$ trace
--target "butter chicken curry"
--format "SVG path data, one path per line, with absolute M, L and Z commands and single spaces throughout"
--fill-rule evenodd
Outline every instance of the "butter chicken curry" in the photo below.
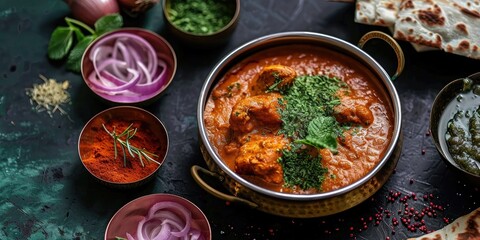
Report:
M 381 159 L 390 142 L 393 128 L 393 117 L 390 102 L 375 77 L 367 68 L 348 56 L 317 46 L 297 44 L 272 48 L 258 52 L 235 65 L 222 77 L 210 94 L 205 109 L 205 123 L 210 141 L 226 164 L 235 172 L 255 184 L 275 191 L 302 194 L 309 194 L 330 191 L 343 187 L 356 181 L 366 175 Z

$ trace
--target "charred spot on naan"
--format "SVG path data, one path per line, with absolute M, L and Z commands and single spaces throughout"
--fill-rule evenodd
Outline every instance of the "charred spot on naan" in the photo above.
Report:
M 476 59 L 480 59 L 480 52 L 478 51 L 480 46 L 480 1 L 476 0 L 412 0 L 407 0 L 402 2 L 398 14 L 398 18 L 395 23 L 394 36 L 397 39 L 441 49 L 448 52 Z
M 425 10 L 419 10 L 418 13 L 418 17 L 421 22 L 426 25 L 431 26 L 444 26 L 445 24 L 445 18 L 442 14 L 442 10 L 439 6 L 435 4 L 433 7 Z

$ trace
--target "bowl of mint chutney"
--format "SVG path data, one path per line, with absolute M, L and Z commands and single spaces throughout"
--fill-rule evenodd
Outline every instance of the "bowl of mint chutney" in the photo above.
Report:
M 445 86 L 437 95 L 433 103 L 430 118 L 430 127 L 436 148 L 446 162 L 463 176 L 474 183 L 480 186 L 480 72 L 471 75 L 465 78 L 456 79 Z

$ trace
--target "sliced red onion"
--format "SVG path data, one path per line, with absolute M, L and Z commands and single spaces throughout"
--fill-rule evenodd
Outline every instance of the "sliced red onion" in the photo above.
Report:
M 149 210 L 147 214 L 139 223 L 137 227 L 136 234 L 134 235 L 127 233 L 128 240 L 178 240 L 182 239 L 187 240 L 199 240 L 203 239 L 200 231 L 191 227 L 192 218 L 191 213 L 188 209 L 178 203 L 168 201 L 164 202 L 160 202 L 153 205 Z
M 132 92 L 143 93 L 152 93 L 159 89 L 160 88 L 165 84 L 166 76 L 166 70 L 167 66 L 166 64 L 163 60 L 158 62 L 158 66 L 162 68 L 162 69 L 158 76 L 151 81 L 150 83 L 138 84 L 134 86 L 130 89 Z
M 140 43 L 141 42 L 132 41 L 128 42 L 128 46 L 131 50 L 135 50 L 138 52 L 140 52 L 140 56 L 144 58 L 146 57 L 147 59 L 147 64 L 148 70 L 154 75 L 156 70 L 157 62 L 159 58 L 156 52 L 154 51 L 144 51 L 147 49 L 142 48 L 142 47 Z
M 132 63 L 133 61 L 127 56 L 129 56 L 128 51 L 125 45 L 119 40 L 117 40 L 113 48 L 112 56 L 110 56 L 114 59 L 124 60 L 129 68 L 134 68 L 134 66 Z M 113 65 L 112 68 L 113 73 L 118 77 L 123 78 L 127 78 L 124 71 L 123 73 L 116 65 Z M 121 57 L 118 55 L 121 54 Z
M 97 78 L 96 74 L 92 73 L 89 77 L 89 83 L 91 83 L 94 87 L 96 89 L 106 92 L 117 92 L 129 89 L 130 88 L 134 85 L 138 83 L 140 76 L 138 72 L 134 70 L 130 69 L 126 69 L 128 71 L 133 74 L 133 75 L 132 79 L 128 82 L 123 82 L 125 81 L 119 79 L 115 76 L 108 72 L 104 71 L 103 70 L 100 74 L 102 80 L 103 78 L 103 81 L 98 81 Z M 110 83 L 108 87 L 106 83 L 106 82 Z
M 89 56 L 92 61 L 94 69 L 88 76 L 88 80 L 91 84 L 92 89 L 98 93 L 110 99 L 115 98 L 115 101 L 124 102 L 134 102 L 139 101 L 160 91 L 165 84 L 168 64 L 163 60 L 164 54 L 156 52 L 149 42 L 137 35 L 130 33 L 114 33 L 97 41 L 93 47 Z M 163 55 L 162 58 L 158 58 L 159 53 Z

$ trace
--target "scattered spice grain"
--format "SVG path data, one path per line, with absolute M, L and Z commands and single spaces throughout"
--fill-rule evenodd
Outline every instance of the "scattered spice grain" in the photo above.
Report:
M 67 112 L 62 108 L 62 104 L 70 103 L 70 96 L 68 92 L 69 84 L 68 79 L 62 82 L 58 82 L 54 79 L 47 79 L 44 75 L 39 75 L 39 78 L 45 82 L 41 84 L 34 84 L 32 88 L 27 88 L 26 93 L 30 98 L 30 102 L 31 104 L 37 112 L 41 112 L 46 111 L 52 118 L 54 113 L 58 110 L 62 115 L 67 115 Z

